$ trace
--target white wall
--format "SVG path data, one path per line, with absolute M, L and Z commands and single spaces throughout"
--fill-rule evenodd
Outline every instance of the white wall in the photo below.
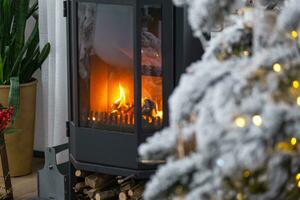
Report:
M 39 0 L 39 19 L 40 41 L 41 46 L 48 42 L 51 44 L 51 50 L 48 58 L 43 65 L 41 72 L 37 76 L 39 79 L 37 104 L 36 125 L 35 150 L 43 150 L 47 146 L 53 146 L 68 142 L 67 141 L 66 134 L 66 127 L 68 102 L 67 77 L 67 61 L 66 38 L 66 18 L 63 17 L 63 0 Z
M 34 150 L 43 151 L 44 151 L 45 145 L 45 132 L 40 130 L 42 127 L 37 124 L 41 122 L 40 121 L 39 119 L 42 117 L 40 112 L 42 108 L 41 103 L 41 83 L 40 85 L 41 79 L 41 71 L 39 70 L 35 73 L 34 77 L 38 80 L 38 89 L 37 100 L 36 123 L 35 139 L 34 146 Z M 26 38 L 28 38 L 34 26 L 35 22 L 36 21 L 32 18 L 31 17 L 28 21 L 26 28 Z
M 67 78 L 66 33 L 66 24 L 65 19 L 63 16 L 63 0 L 39 0 L 39 26 L 41 47 L 43 47 L 45 43 L 50 42 L 51 46 L 51 51 L 49 56 L 43 65 L 41 70 L 37 71 L 34 76 L 38 81 L 35 133 L 34 150 L 39 151 L 44 151 L 45 147 L 49 146 L 53 146 L 67 142 L 65 131 L 65 123 L 67 119 Z M 27 30 L 27 37 L 34 25 L 34 19 L 29 19 Z

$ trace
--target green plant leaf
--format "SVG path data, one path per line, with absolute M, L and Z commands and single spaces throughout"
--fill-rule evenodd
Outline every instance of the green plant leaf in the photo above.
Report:
M 9 106 L 13 106 L 15 110 L 14 116 L 13 117 L 13 121 L 15 121 L 17 115 L 19 110 L 19 106 L 20 90 L 19 81 L 19 77 L 11 77 L 10 80 L 10 85 L 9 98 L 8 100 Z
M 11 134 L 16 134 L 21 132 L 21 129 L 18 129 L 10 126 L 10 127 L 7 128 L 4 132 L 4 134 L 10 135 Z
M 0 57 L 0 84 L 3 84 L 3 64 L 4 66 L 3 60 L 1 54 Z
M 3 34 L 1 44 L 1 52 L 3 52 L 6 45 L 9 43 L 10 33 L 12 19 L 11 4 L 11 0 L 2 0 L 2 9 L 3 26 L 3 30 L 2 28 Z
M 19 55 L 19 52 L 21 52 L 25 42 L 25 31 L 27 19 L 27 16 L 29 8 L 29 0 L 15 0 L 15 8 L 16 10 L 14 24 L 14 29 L 16 36 L 16 41 L 14 46 L 15 58 Z
M 39 27 L 38 21 L 36 21 L 34 27 L 34 28 L 30 36 L 31 37 L 27 39 L 30 40 L 28 46 L 25 57 L 23 60 L 25 60 L 32 59 L 32 55 L 30 54 L 33 54 L 36 49 L 39 48 L 39 36 L 38 25 Z
M 22 69 L 20 75 L 20 83 L 24 83 L 27 82 L 32 79 L 33 74 L 39 69 L 45 60 L 48 56 L 51 48 L 49 43 L 47 43 L 44 47 L 40 53 L 38 48 L 37 48 L 33 54 L 33 58 L 28 59 L 29 62 L 24 63 L 24 64 L 22 67 Z
M 38 8 L 38 0 L 0 0 L 0 55 L 1 59 L 0 64 L 0 84 L 10 84 L 11 77 L 19 77 L 19 83 L 25 83 L 30 81 L 34 72 L 41 66 L 49 54 L 50 48 L 50 44 L 48 44 L 40 51 L 39 41 L 40 42 L 38 26 L 38 13 L 36 12 Z M 35 25 L 28 38 L 25 38 L 25 31 L 28 20 L 31 16 L 36 20 Z
M 13 77 L 14 76 L 18 76 L 18 74 L 20 71 L 20 65 L 23 57 L 25 53 L 30 45 L 34 40 L 36 32 L 37 34 L 38 32 L 38 26 L 35 26 L 30 36 L 24 45 L 22 49 L 19 53 L 15 61 L 10 75 Z
M 27 15 L 27 19 L 31 17 L 38 9 L 38 0 L 36 0 L 32 5 L 29 10 Z
M 19 76 L 20 78 L 20 83 L 25 83 L 32 79 L 32 76 L 34 72 L 38 69 L 39 69 L 39 67 L 37 63 L 37 58 L 39 55 L 40 54 L 38 49 L 34 52 L 36 53 L 32 55 L 35 57 L 31 59 L 26 63 L 22 66 L 22 70 Z
M 5 45 L 4 58 L 4 71 L 3 69 L 4 73 L 4 84 L 8 84 L 9 82 L 11 69 L 12 67 L 12 62 L 13 64 L 12 59 L 13 49 L 13 45 L 15 41 L 15 36 L 16 35 L 12 36 L 10 43 L 6 46 Z
M 42 50 L 39 57 L 38 58 L 38 64 L 41 68 L 42 63 L 45 61 L 48 56 L 50 52 L 51 47 L 50 43 L 47 43 Z

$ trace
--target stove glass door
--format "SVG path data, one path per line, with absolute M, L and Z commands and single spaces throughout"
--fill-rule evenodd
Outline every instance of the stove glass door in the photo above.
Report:
M 78 4 L 78 53 L 79 100 L 80 126 L 92 128 L 97 128 L 106 130 L 132 132 L 134 131 L 134 56 L 133 28 L 134 24 L 133 20 L 134 10 L 133 6 L 127 5 L 106 4 L 85 2 Z
M 144 132 L 148 133 L 152 133 L 158 129 L 162 128 L 163 122 L 163 86 L 162 51 L 162 10 L 160 6 L 153 6 L 147 5 L 142 8 L 141 47 L 141 66 L 142 78 L 141 76 L 142 84 L 142 100 L 141 104 L 142 120 L 142 127 Z

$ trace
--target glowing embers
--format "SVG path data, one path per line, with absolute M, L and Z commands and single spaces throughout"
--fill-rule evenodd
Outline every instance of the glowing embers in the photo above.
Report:
M 117 86 L 110 92 L 108 96 L 111 100 L 109 104 L 107 105 L 107 109 L 103 110 L 95 108 L 95 110 L 91 110 L 88 115 L 87 121 L 88 127 L 105 129 L 109 130 L 113 130 L 126 131 L 132 132 L 135 123 L 134 114 L 134 103 L 133 95 L 134 91 L 129 89 L 130 88 L 127 82 L 119 82 Z M 142 126 L 145 131 L 153 131 L 162 127 L 163 121 L 163 117 L 162 104 L 162 97 L 157 97 L 153 99 L 149 97 L 144 97 L 141 102 L 141 110 Z M 148 95 L 151 96 L 151 91 Z M 84 119 L 81 120 L 85 121 Z
M 156 128 L 160 128 L 162 125 L 163 115 L 163 111 L 158 109 L 158 102 L 156 102 L 152 100 L 149 98 L 143 98 L 142 101 L 142 111 L 143 127 L 145 128 L 148 126 L 153 126 Z
M 134 124 L 134 117 L 133 112 L 126 114 L 120 113 L 120 114 L 104 112 L 97 112 L 91 111 L 89 114 L 88 120 L 89 122 L 89 127 L 98 128 L 102 128 L 110 130 L 111 129 L 125 130 L 128 131 L 132 129 Z
M 133 132 L 134 123 L 134 110 L 133 97 L 129 88 L 131 88 L 129 83 L 125 82 L 119 82 L 116 87 L 110 87 L 111 90 L 107 92 L 107 96 L 110 101 L 107 101 L 107 107 L 104 109 L 100 107 L 95 107 L 94 110 L 91 110 L 88 116 L 88 126 L 94 128 L 99 128 L 109 130 L 115 130 L 120 131 Z M 98 101 L 102 102 L 103 100 L 101 97 Z

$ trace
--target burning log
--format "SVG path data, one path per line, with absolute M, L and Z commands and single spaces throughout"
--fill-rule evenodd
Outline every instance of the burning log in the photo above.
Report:
M 153 101 L 149 99 L 145 99 L 144 101 L 143 99 L 142 111 L 142 115 L 149 117 L 153 117 L 153 111 L 154 113 L 156 109 L 156 105 L 154 101 L 153 103 Z
M 121 105 L 117 103 L 114 103 L 112 107 L 112 114 L 118 115 L 122 113 L 128 113 L 132 110 L 133 106 L 130 104 L 129 103 Z
M 121 84 L 119 82 L 119 98 L 115 100 L 111 107 L 112 111 L 111 114 L 116 115 L 125 114 L 123 113 L 128 113 L 132 112 L 133 108 L 133 104 L 132 106 L 128 101 L 127 103 L 125 91 Z
M 142 110 L 142 114 L 143 118 L 146 123 L 146 124 L 151 125 L 149 124 L 156 126 L 156 127 L 160 127 L 162 117 L 163 113 L 162 111 L 159 111 L 157 103 L 154 101 L 150 99 L 143 99 Z

